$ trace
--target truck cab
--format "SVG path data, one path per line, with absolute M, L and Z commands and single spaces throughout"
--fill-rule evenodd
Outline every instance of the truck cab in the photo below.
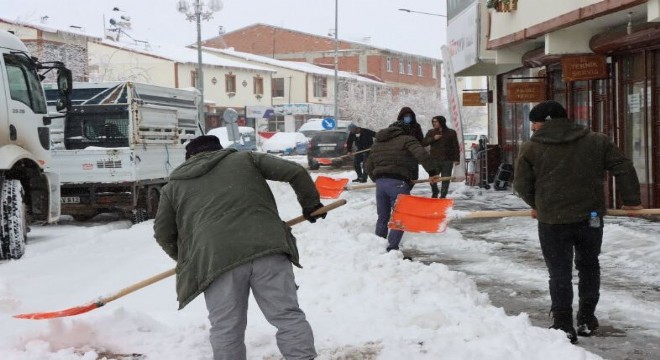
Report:
M 71 88 L 71 72 L 60 62 L 42 63 L 30 55 L 26 46 L 14 35 L 5 31 L 0 31 L 0 205 L 2 212 L 0 223 L 0 260 L 21 258 L 25 250 L 25 241 L 29 223 L 50 223 L 58 221 L 60 214 L 59 182 L 57 173 L 50 171 L 49 166 L 51 161 L 49 125 L 56 116 L 48 116 L 45 94 L 41 84 L 44 75 L 38 71 L 47 72 L 57 68 L 58 76 L 58 97 L 56 109 L 63 110 L 69 107 L 68 95 Z

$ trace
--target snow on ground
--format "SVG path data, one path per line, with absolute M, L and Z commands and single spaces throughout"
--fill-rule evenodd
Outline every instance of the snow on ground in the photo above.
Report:
M 492 306 L 487 295 L 478 291 L 474 283 L 463 273 L 448 270 L 447 266 L 437 263 L 429 265 L 403 260 L 401 252 L 385 253 L 386 241 L 373 234 L 376 212 L 373 190 L 352 190 L 341 194 L 349 202 L 313 225 L 307 222 L 294 226 L 304 268 L 295 270 L 301 306 L 314 330 L 319 359 L 564 359 L 595 359 L 599 357 L 571 344 L 562 332 L 532 326 L 526 314 L 507 316 L 502 309 Z M 152 220 L 132 227 L 127 221 L 98 218 L 92 223 L 62 222 L 58 225 L 33 227 L 25 256 L 20 260 L 0 263 L 0 358 L 7 360 L 43 360 L 98 359 L 101 352 L 120 354 L 143 353 L 148 360 L 212 359 L 208 336 L 208 319 L 203 297 L 199 297 L 182 311 L 177 311 L 173 277 L 111 302 L 104 307 L 74 317 L 36 321 L 11 318 L 13 314 L 58 310 L 84 304 L 101 296 L 113 294 L 123 288 L 174 266 L 153 239 Z M 652 236 L 641 231 L 632 235 L 615 226 L 606 228 L 606 242 L 631 244 L 621 249 L 619 260 L 646 266 L 644 276 L 660 278 L 657 262 L 646 262 L 658 255 L 658 245 Z M 280 359 L 273 329 L 265 320 L 251 298 L 246 339 L 249 359 Z M 482 246 L 487 253 L 488 243 L 467 241 L 450 225 L 446 232 L 439 234 L 405 234 L 403 246 L 433 251 L 444 246 Z M 300 216 L 300 208 L 288 184 L 271 183 L 283 220 Z M 521 223 L 503 221 L 501 231 L 494 230 L 494 236 L 504 236 L 511 231 L 533 237 L 532 221 Z M 503 276 L 524 277 L 514 266 L 498 267 Z M 458 201 L 466 191 L 461 185 L 451 184 Z M 544 268 L 529 278 L 546 284 Z M 346 171 L 320 175 L 353 178 L 353 172 Z M 485 206 L 493 202 L 490 192 L 481 196 Z M 427 185 L 418 185 L 414 192 L 430 192 Z M 304 157 L 293 157 L 293 161 L 304 162 Z

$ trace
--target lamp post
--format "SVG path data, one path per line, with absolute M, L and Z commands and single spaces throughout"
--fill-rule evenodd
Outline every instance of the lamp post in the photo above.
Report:
M 339 120 L 338 117 L 338 57 L 338 0 L 335 0 L 335 21 L 334 38 L 335 42 L 334 59 L 334 116 L 335 122 L 337 125 Z
M 177 5 L 177 8 L 180 13 L 183 13 L 188 21 L 196 21 L 197 39 L 196 43 L 198 55 L 198 62 L 196 87 L 201 93 L 200 103 L 198 106 L 198 114 L 201 129 L 203 123 L 205 127 L 204 87 L 203 80 L 201 30 L 201 20 L 210 20 L 215 12 L 222 10 L 223 5 L 220 0 L 210 0 L 205 2 L 201 0 L 192 0 L 188 1 L 184 0 L 180 0 Z

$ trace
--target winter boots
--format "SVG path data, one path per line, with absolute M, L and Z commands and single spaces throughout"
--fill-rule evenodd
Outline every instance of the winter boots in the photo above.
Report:
M 564 331 L 572 344 L 577 343 L 577 334 L 575 328 L 574 329 L 573 324 L 572 309 L 567 311 L 554 311 L 553 314 L 554 322 L 550 329 L 556 329 Z
M 595 310 L 595 306 L 587 304 L 580 304 L 580 306 L 577 315 L 577 334 L 581 336 L 588 337 L 592 335 L 594 331 L 598 329 L 599 325 L 598 320 L 594 314 Z

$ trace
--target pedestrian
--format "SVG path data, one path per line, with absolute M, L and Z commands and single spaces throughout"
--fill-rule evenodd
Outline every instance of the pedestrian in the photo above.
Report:
M 192 140 L 186 147 L 186 161 L 171 173 L 169 183 L 162 189 L 158 211 L 154 223 L 155 238 L 164 251 L 176 262 L 176 288 L 180 310 L 200 294 L 204 295 L 211 325 L 210 338 L 214 360 L 235 360 L 246 359 L 245 335 L 248 301 L 250 290 L 267 320 L 278 329 L 276 334 L 279 350 L 286 359 L 313 359 L 316 355 L 312 330 L 299 306 L 292 264 L 300 267 L 298 250 L 290 228 L 280 219 L 274 197 L 266 180 L 288 182 L 295 192 L 306 219 L 314 223 L 320 216 L 311 216 L 312 212 L 322 207 L 317 190 L 307 171 L 301 165 L 266 154 L 223 149 L 217 137 L 204 135 Z
M 387 251 L 398 250 L 404 231 L 394 230 L 388 231 L 388 223 L 390 219 L 391 211 L 397 196 L 401 194 L 410 194 L 412 175 L 411 170 L 408 165 L 412 159 L 419 161 L 432 178 L 438 173 L 434 166 L 430 156 L 415 137 L 411 135 L 412 127 L 402 121 L 397 121 L 388 127 L 377 132 L 371 153 L 366 162 L 366 168 L 369 176 L 376 184 L 376 195 L 378 219 L 376 225 L 375 234 L 388 240 Z
M 357 176 L 358 177 L 352 181 L 354 182 L 366 183 L 368 177 L 367 173 L 364 169 L 364 165 L 369 155 L 369 150 L 373 143 L 373 139 L 376 133 L 374 131 L 367 128 L 360 127 L 352 123 L 347 127 L 350 132 L 346 143 L 347 155 L 351 155 L 354 143 L 358 151 L 355 152 L 360 152 L 353 155 L 354 165 Z
M 427 133 L 422 142 L 422 146 L 430 146 L 430 154 L 440 172 L 441 177 L 451 177 L 454 166 L 460 164 L 460 147 L 456 131 L 448 128 L 446 124 L 446 117 L 439 115 L 432 118 L 432 128 Z M 446 198 L 448 191 L 450 180 L 443 180 L 441 188 L 439 192 L 437 183 L 431 183 L 432 194 L 432 198 L 437 198 L 439 194 L 441 198 Z
M 515 167 L 513 186 L 515 191 L 532 209 L 532 217 L 538 219 L 538 232 L 542 252 L 549 274 L 549 288 L 552 305 L 551 310 L 554 320 L 551 328 L 564 330 L 572 343 L 577 343 L 577 335 L 589 336 L 600 326 L 594 312 L 599 301 L 600 273 L 599 256 L 601 249 L 603 230 L 603 216 L 606 211 L 604 188 L 606 170 L 616 177 L 616 188 L 623 204 L 622 209 L 634 210 L 641 209 L 639 181 L 633 164 L 605 134 L 596 133 L 568 119 L 566 110 L 558 102 L 550 100 L 534 106 L 529 113 L 533 134 L 530 140 L 522 145 Z M 574 259 L 578 274 L 578 289 L 577 334 L 573 324 L 573 310 L 572 263 Z
M 416 119 L 416 115 L 413 110 L 409 107 L 402 107 L 399 112 L 397 117 L 397 121 L 400 121 L 410 126 L 410 135 L 414 136 L 420 143 L 420 145 L 423 140 L 424 136 L 420 125 Z M 409 161 L 410 161 L 409 165 L 411 173 L 411 180 L 415 180 L 419 179 L 419 165 L 418 161 L 414 158 L 410 158 Z M 412 183 L 411 186 L 415 186 Z

